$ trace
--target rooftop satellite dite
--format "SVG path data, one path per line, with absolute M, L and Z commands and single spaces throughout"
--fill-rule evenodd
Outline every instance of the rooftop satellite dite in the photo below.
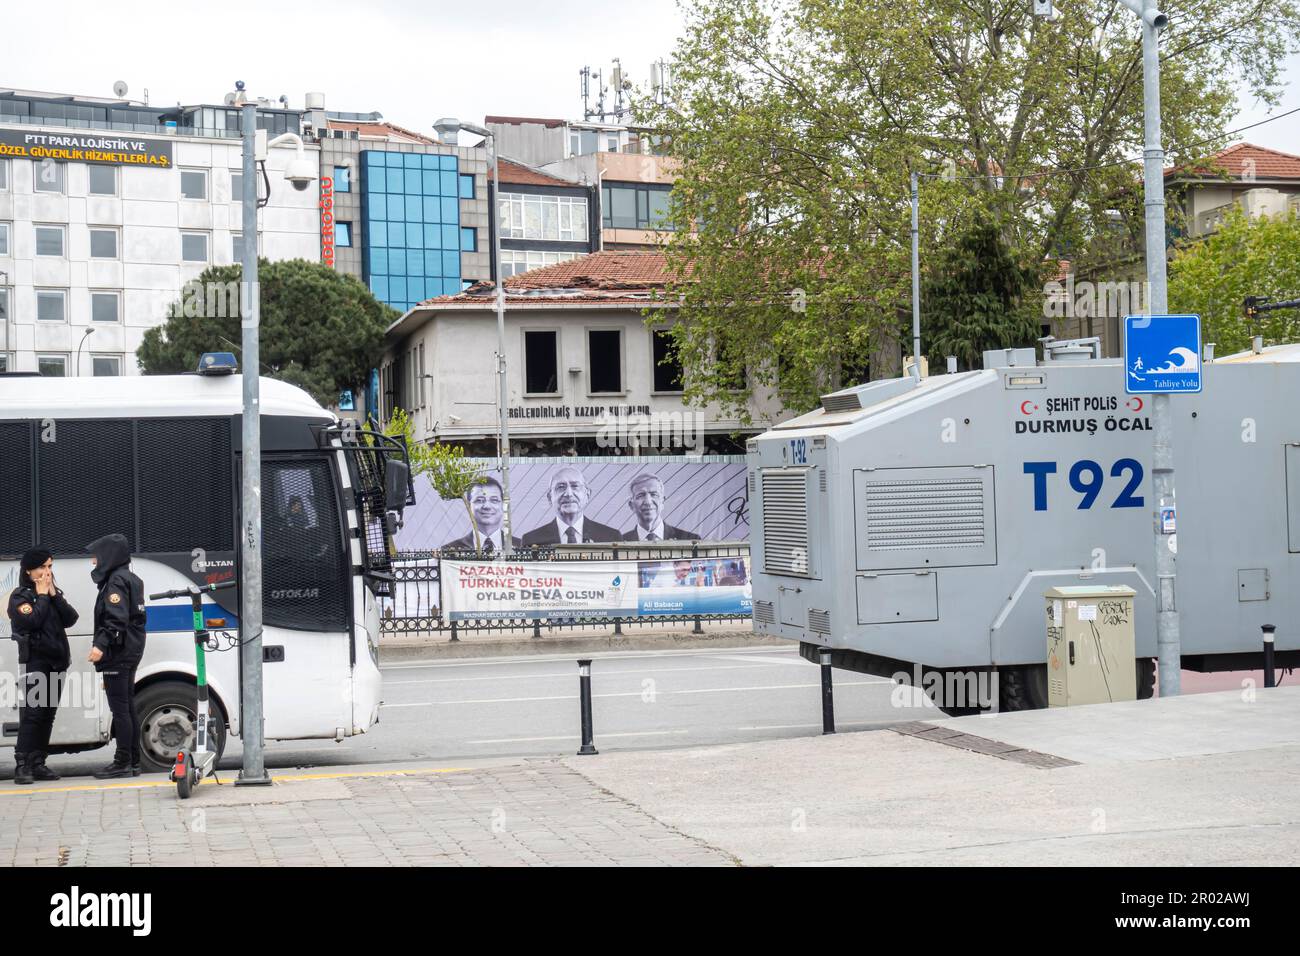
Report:
M 116 97 L 121 98 L 126 98 L 128 91 L 128 86 L 123 80 L 118 80 L 113 85 L 113 92 Z

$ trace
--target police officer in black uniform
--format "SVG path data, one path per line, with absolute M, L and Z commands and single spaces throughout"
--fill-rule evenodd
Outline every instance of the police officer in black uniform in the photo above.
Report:
M 24 784 L 61 779 L 46 764 L 50 735 L 57 711 L 64 678 L 70 663 L 70 651 L 65 629 L 75 624 L 79 617 L 54 582 L 52 555 L 47 549 L 36 547 L 21 556 L 19 585 L 10 595 L 8 609 L 13 639 L 18 642 L 18 656 L 21 667 L 19 728 L 15 751 L 15 784 Z
M 100 779 L 140 775 L 140 727 L 134 703 L 136 670 L 143 655 L 145 643 L 145 606 L 143 582 L 129 568 L 131 557 L 127 539 L 119 534 L 110 534 L 93 542 L 86 548 L 92 555 L 92 578 L 99 588 L 94 614 L 94 637 L 89 659 L 102 675 L 113 722 L 116 749 L 114 761 L 93 775 Z

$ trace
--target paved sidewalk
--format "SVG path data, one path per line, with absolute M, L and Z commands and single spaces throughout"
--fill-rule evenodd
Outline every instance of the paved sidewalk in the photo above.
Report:
M 624 751 L 603 747 L 599 756 L 344 768 L 278 775 L 273 788 L 241 788 L 204 783 L 190 801 L 179 801 L 161 775 L 120 782 L 73 780 L 20 788 L 0 783 L 0 864 L 37 865 L 945 865 L 1233 865 L 1300 864 L 1300 687 L 1284 687 L 1243 698 L 1239 691 L 1110 705 L 909 723 L 871 731 L 663 751 Z
M 20 788 L 0 783 L 0 865 L 80 866 L 363 865 L 397 866 L 632 865 L 732 865 L 732 857 L 658 822 L 619 797 L 600 790 L 578 774 L 553 761 L 458 768 L 346 768 L 320 774 L 279 774 L 273 787 L 240 788 L 204 783 L 187 802 L 176 798 L 174 787 L 159 775 L 128 782 L 66 781 Z

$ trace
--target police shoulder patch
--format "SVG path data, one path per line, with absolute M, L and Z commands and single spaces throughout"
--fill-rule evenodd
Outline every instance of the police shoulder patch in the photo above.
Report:
M 18 611 L 25 615 L 30 615 L 33 611 L 32 605 L 29 603 L 24 603 L 18 606 Z
M 115 592 L 109 594 L 108 600 L 112 604 L 117 605 L 121 603 L 122 599 L 121 595 Z

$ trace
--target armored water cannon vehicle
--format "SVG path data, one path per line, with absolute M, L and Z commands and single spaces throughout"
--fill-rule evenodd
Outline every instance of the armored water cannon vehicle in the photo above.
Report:
M 1041 361 L 1034 348 L 986 352 L 981 370 L 873 381 L 824 396 L 820 407 L 748 441 L 754 631 L 798 641 L 809 661 L 828 647 L 834 666 L 934 688 L 955 674 L 989 676 L 997 692 L 983 706 L 1019 709 L 1048 706 L 1048 674 L 1043 595 L 1050 588 L 1094 584 L 1132 587 L 1137 696 L 1152 695 L 1156 659 L 1155 534 L 1176 553 L 1183 668 L 1202 672 L 1260 667 L 1262 624 L 1277 624 L 1277 664 L 1300 665 L 1300 624 L 1300 587 L 1300 345 L 1275 346 L 1204 362 L 1202 392 L 1172 397 L 1177 512 L 1160 508 L 1153 498 L 1151 398 L 1126 392 L 1123 360 L 1102 357 L 1098 340 L 1045 341 Z

